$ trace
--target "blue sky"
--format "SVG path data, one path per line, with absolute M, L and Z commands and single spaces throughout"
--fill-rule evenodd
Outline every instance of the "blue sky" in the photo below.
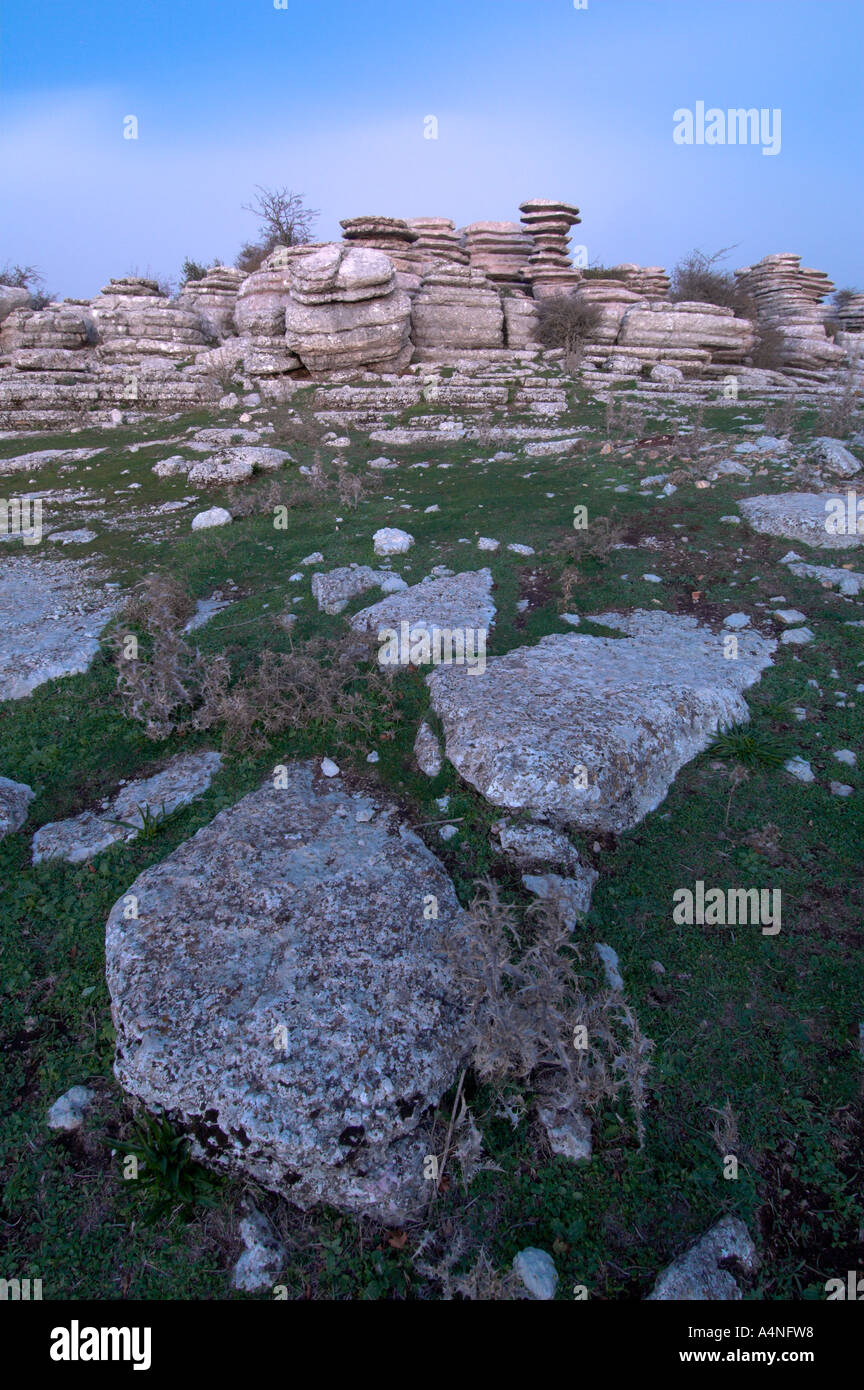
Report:
M 233 260 L 240 243 L 256 233 L 256 221 L 241 208 L 258 184 L 291 186 L 321 211 L 315 239 L 337 238 L 339 218 L 367 213 L 450 216 L 457 222 L 518 218 L 518 203 L 532 195 L 567 199 L 583 210 L 575 236 L 593 261 L 671 265 L 695 246 L 709 252 L 737 243 L 726 264 L 733 268 L 775 251 L 795 251 L 843 285 L 864 286 L 864 94 L 860 75 L 864 36 L 864 0 L 589 0 L 584 10 L 565 0 L 293 0 L 282 10 L 262 0 L 3 0 L 0 23 L 0 261 L 35 263 L 60 295 L 92 296 L 109 277 L 137 271 L 175 277 L 184 258 Z M 674 144 L 673 111 L 701 101 L 709 107 L 781 109 L 782 146 L 777 156 L 764 156 L 758 146 Z M 137 116 L 139 139 L 123 139 L 123 120 Z M 438 139 L 424 139 L 424 117 L 437 116 Z

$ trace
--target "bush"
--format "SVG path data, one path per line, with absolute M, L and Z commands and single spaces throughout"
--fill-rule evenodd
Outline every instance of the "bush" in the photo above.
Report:
M 252 212 L 263 224 L 258 240 L 243 243 L 235 259 L 235 267 L 249 274 L 259 269 L 265 258 L 278 246 L 304 245 L 310 243 L 313 224 L 318 216 L 318 211 L 306 208 L 303 202 L 303 195 L 286 188 L 272 189 L 258 185 L 254 203 L 242 205 L 244 210 Z
M 538 314 L 536 337 L 543 347 L 565 350 L 565 360 L 579 356 L 582 347 L 602 318 L 602 312 L 599 306 L 583 302 L 576 295 L 560 294 L 541 299 L 537 302 Z
M 625 282 L 627 278 L 625 272 L 618 266 L 608 267 L 601 264 L 586 268 L 583 272 L 583 279 L 607 279 Z
M 724 248 L 710 256 L 698 250 L 693 251 L 676 265 L 672 273 L 670 296 L 673 302 L 685 301 L 710 304 L 730 308 L 740 317 L 755 318 L 755 306 L 749 296 L 743 293 L 731 272 L 718 269 L 717 264 L 734 248 Z
M 210 267 L 208 267 L 187 257 L 182 264 L 181 275 L 183 284 L 204 279 Z

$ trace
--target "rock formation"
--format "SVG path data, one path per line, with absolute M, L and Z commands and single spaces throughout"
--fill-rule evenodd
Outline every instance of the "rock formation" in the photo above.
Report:
M 285 309 L 285 343 L 313 375 L 358 368 L 384 373 L 401 373 L 411 359 L 412 347 L 410 340 L 411 308 L 408 296 L 398 288 L 392 262 L 384 252 L 364 247 L 333 244 L 297 260 L 292 271 L 290 293 Z
M 208 270 L 205 276 L 198 280 L 186 281 L 178 298 L 179 305 L 196 313 L 213 338 L 221 340 L 234 335 L 236 331 L 234 315 L 239 288 L 245 278 L 243 272 L 232 267 L 216 266 Z
M 840 366 L 845 360 L 845 349 L 830 340 L 825 327 L 829 310 L 821 301 L 835 289 L 825 272 L 800 267 L 800 256 L 784 253 L 766 256 L 755 265 L 737 271 L 736 276 L 741 290 L 754 299 L 759 328 L 768 331 L 777 341 L 777 364 L 798 374 L 818 376 L 828 368 Z
M 492 283 L 525 285 L 529 259 L 535 249 L 532 239 L 517 222 L 486 222 L 472 223 L 464 229 L 465 243 L 472 267 L 483 272 Z
M 523 225 L 532 238 L 533 249 L 529 258 L 526 274 L 531 283 L 535 297 L 560 293 L 578 284 L 582 274 L 574 268 L 568 254 L 568 232 L 571 227 L 580 223 L 579 209 L 569 204 L 546 199 L 533 199 L 520 204 Z
M 500 296 L 483 273 L 469 267 L 454 264 L 433 269 L 424 279 L 421 288 L 411 307 L 412 331 L 419 361 L 425 352 L 433 356 L 437 350 L 501 349 L 504 344 L 504 314 Z

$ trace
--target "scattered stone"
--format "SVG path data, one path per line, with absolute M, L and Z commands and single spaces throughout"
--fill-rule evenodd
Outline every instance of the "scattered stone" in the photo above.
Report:
M 853 750 L 845 749 L 834 750 L 833 755 L 835 759 L 845 765 L 852 767 L 857 766 L 857 755 Z
M 739 630 L 750 625 L 750 618 L 748 614 L 742 612 L 738 612 L 727 616 L 724 620 L 724 626 L 733 630 Z
M 536 553 L 533 547 L 518 543 L 508 543 L 507 550 L 517 555 L 527 557 Z
M 815 635 L 812 630 L 806 627 L 794 627 L 783 631 L 780 637 L 781 643 L 785 645 L 804 645 L 814 640 Z
M 330 778 L 340 775 L 340 770 L 337 764 L 329 758 L 324 758 L 320 765 L 320 770 L 325 777 Z
M 820 494 L 800 492 L 758 496 L 739 500 L 738 504 L 747 521 L 755 531 L 805 543 L 815 548 L 848 548 L 859 545 L 858 532 L 828 531 L 827 524 L 830 514 L 825 504 L 832 499 Z
M 588 1161 L 592 1155 L 592 1134 L 591 1123 L 587 1116 L 566 1111 L 560 1111 L 551 1106 L 538 1105 L 537 1114 L 552 1152 L 573 1161 Z
M 436 777 L 440 772 L 443 765 L 440 744 L 437 736 L 427 722 L 423 721 L 420 726 L 414 744 L 414 754 L 420 769 L 423 773 L 431 778 Z
M 477 543 L 477 548 L 482 551 L 497 552 L 500 548 L 500 542 L 495 539 L 487 537 L 479 537 Z
M 107 809 L 97 813 L 86 811 L 77 816 L 60 821 L 46 823 L 34 835 L 32 843 L 32 864 L 46 860 L 60 859 L 73 864 L 87 861 L 111 845 L 121 841 L 130 842 L 138 836 L 148 817 L 170 814 L 204 794 L 221 765 L 221 756 L 213 750 L 179 755 L 170 761 L 162 771 L 149 778 L 130 781 L 116 793 Z
M 854 788 L 847 784 L 843 784 L 836 781 L 831 781 L 829 785 L 831 793 L 844 798 L 853 794 Z
M 191 526 L 194 531 L 223 526 L 231 523 L 233 517 L 226 509 L 219 507 L 213 507 L 195 515 L 192 520 Z
M 528 1247 L 517 1253 L 512 1262 L 513 1270 L 527 1289 L 535 1299 L 546 1301 L 554 1299 L 558 1281 L 558 1276 L 553 1260 L 545 1251 L 532 1247 Z
M 598 877 L 597 872 L 587 866 L 580 865 L 579 876 L 566 878 L 554 873 L 534 874 L 522 874 L 522 882 L 525 888 L 542 900 L 550 902 L 556 907 L 565 926 L 572 932 L 577 928 L 589 909 L 594 885 Z
M 309 566 L 315 564 L 322 563 L 324 559 L 323 554 L 317 550 L 303 558 L 299 563 L 303 566 Z
M 29 785 L 0 776 L 0 839 L 19 830 L 24 824 L 27 818 L 29 804 L 35 794 Z
M 367 566 L 353 564 L 324 573 L 315 573 L 312 578 L 312 593 L 320 609 L 331 615 L 343 611 L 351 599 L 375 587 L 379 587 L 386 593 L 393 593 L 407 588 L 406 582 L 399 576 L 387 570 L 375 570 Z
M 721 1265 L 733 1262 L 745 1275 L 752 1275 L 757 1271 L 760 1261 L 746 1226 L 738 1217 L 725 1216 L 685 1254 L 677 1258 L 658 1278 L 647 1299 L 657 1301 L 724 1301 L 741 1300 L 742 1292 L 734 1276 Z
M 740 635 L 737 661 L 724 659 L 723 640 L 690 616 L 638 610 L 630 614 L 608 613 L 590 619 L 626 634 L 620 638 L 559 634 L 488 660 L 483 678 L 470 677 L 463 666 L 438 666 L 427 678 L 433 708 L 443 723 L 448 757 L 462 777 L 494 804 L 589 830 L 624 831 L 661 803 L 679 768 L 710 744 L 718 728 L 749 720 L 743 693 L 769 664 L 777 643 L 747 629 Z
M 245 1292 L 255 1292 L 272 1289 L 284 1259 L 284 1252 L 265 1218 L 257 1209 L 251 1205 L 240 1222 L 239 1232 L 244 1248 L 234 1267 L 232 1278 L 232 1287 Z
M 619 957 L 612 947 L 604 943 L 595 942 L 595 950 L 602 963 L 608 986 L 614 992 L 623 992 L 624 984 L 619 967 Z
M 385 527 L 375 532 L 373 538 L 373 547 L 376 555 L 387 556 L 395 554 L 402 554 L 408 551 L 414 543 L 413 536 L 401 529 Z
M 83 1123 L 86 1111 L 95 1098 L 95 1092 L 84 1086 L 77 1085 L 72 1087 L 55 1101 L 48 1111 L 47 1122 L 49 1128 L 56 1131 L 71 1132 L 80 1128 Z
M 496 609 L 491 597 L 492 575 L 488 567 L 443 578 L 428 577 L 416 585 L 405 587 L 352 616 L 349 621 L 354 630 L 379 633 L 384 629 L 392 629 L 401 634 L 401 624 L 408 623 L 413 642 L 423 631 L 433 638 L 436 629 L 441 633 L 462 632 L 466 658 L 479 655 L 478 633 L 487 631 L 494 621 Z
M 861 461 L 847 448 L 841 440 L 829 437 L 818 437 L 813 440 L 808 453 L 809 460 L 829 474 L 842 478 L 853 478 L 864 466 Z
M 810 762 L 800 757 L 796 756 L 789 760 L 784 765 L 784 769 L 799 781 L 806 784 L 812 783 L 815 779 L 815 775 L 812 770 Z
M 806 614 L 803 613 L 796 609 L 778 609 L 773 612 L 773 616 L 777 621 L 785 626 L 792 626 L 806 622 Z
M 99 574 L 79 562 L 30 556 L 10 556 L 0 562 L 0 611 L 4 612 L 0 632 L 0 699 L 21 699 L 46 681 L 85 672 L 99 649 L 99 634 L 121 604 L 117 593 L 109 593 Z

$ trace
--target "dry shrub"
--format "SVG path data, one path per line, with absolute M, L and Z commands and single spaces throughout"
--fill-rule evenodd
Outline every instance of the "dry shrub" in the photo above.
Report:
M 501 901 L 496 885 L 488 878 L 480 880 L 477 893 L 451 945 L 454 966 L 467 996 L 468 1030 L 472 1065 L 479 1079 L 503 1091 L 512 1084 L 530 1085 L 538 1101 L 576 1119 L 605 1100 L 616 1101 L 623 1092 L 628 1093 L 640 1147 L 644 1137 L 644 1086 L 652 1043 L 643 1036 L 636 1019 L 621 994 L 606 990 L 589 998 L 578 973 L 582 954 L 553 904 L 538 901 L 525 914 L 534 928 L 532 940 L 524 942 L 517 928 L 517 909 Z M 574 1047 L 574 1028 L 579 1024 L 587 1029 L 588 1047 Z
M 284 653 L 262 652 L 256 665 L 198 715 L 197 727 L 222 726 L 225 751 L 254 751 L 264 749 L 273 737 L 296 730 L 311 732 L 326 729 L 329 744 L 336 749 L 346 744 L 349 735 L 371 734 L 383 721 L 396 722 L 398 714 L 390 671 L 377 663 L 372 639 L 352 633 L 334 642 L 316 638 L 302 649 Z
M 750 360 L 753 366 L 765 370 L 779 371 L 783 368 L 785 361 L 785 350 L 786 340 L 782 331 L 772 324 L 757 325 L 757 342 L 751 354 Z
M 473 1301 L 514 1301 L 528 1296 L 517 1275 L 511 1269 L 502 1274 L 495 1269 L 482 1245 L 476 1253 L 473 1264 L 467 1271 L 457 1275 L 454 1267 L 469 1254 L 468 1239 L 458 1227 L 446 1243 L 435 1232 L 426 1231 L 413 1256 L 414 1266 L 421 1275 L 438 1286 L 440 1301 L 452 1301 L 457 1298 Z
M 734 247 L 726 247 L 711 255 L 695 250 L 676 264 L 671 276 L 670 298 L 674 302 L 684 301 L 710 304 L 731 308 L 740 317 L 753 317 L 755 312 L 752 299 L 743 293 L 732 272 L 718 269 L 718 265 Z
M 766 433 L 778 437 L 790 437 L 793 431 L 797 414 L 799 409 L 799 405 L 796 397 L 791 396 L 779 401 L 765 412 L 764 421 Z
M 846 437 L 859 427 L 864 398 L 855 370 L 851 369 L 844 375 L 842 392 L 838 395 L 829 397 L 820 405 L 815 424 L 815 432 L 817 436 L 823 435 L 841 439 Z
M 564 350 L 566 362 L 580 357 L 583 346 L 602 319 L 602 312 L 598 305 L 582 301 L 576 294 L 561 294 L 545 297 L 537 301 L 538 316 L 535 334 L 537 341 L 544 347 Z
M 186 622 L 195 610 L 195 602 L 176 578 L 169 574 L 151 573 L 136 585 L 129 597 L 124 608 L 124 616 L 130 624 L 138 626 L 150 633 L 175 628 Z
M 230 664 L 224 653 L 206 657 L 186 641 L 178 629 L 188 612 L 178 585 L 147 582 L 147 591 L 134 597 L 130 609 L 149 636 L 149 657 L 126 655 L 126 632 L 115 635 L 117 686 L 126 715 L 142 724 L 150 739 L 221 727 L 225 751 L 253 751 L 263 749 L 272 737 L 294 730 L 326 729 L 332 745 L 341 747 L 349 733 L 370 733 L 385 720 L 396 721 L 397 713 L 390 672 L 376 661 L 373 638 L 351 633 L 336 642 L 317 639 L 299 650 L 279 654 L 265 649 L 251 668 L 232 683 Z
M 645 428 L 645 412 L 643 407 L 636 402 L 626 397 L 617 397 L 613 395 L 607 399 L 605 407 L 605 426 L 607 438 L 617 435 L 636 438 L 641 437 Z

